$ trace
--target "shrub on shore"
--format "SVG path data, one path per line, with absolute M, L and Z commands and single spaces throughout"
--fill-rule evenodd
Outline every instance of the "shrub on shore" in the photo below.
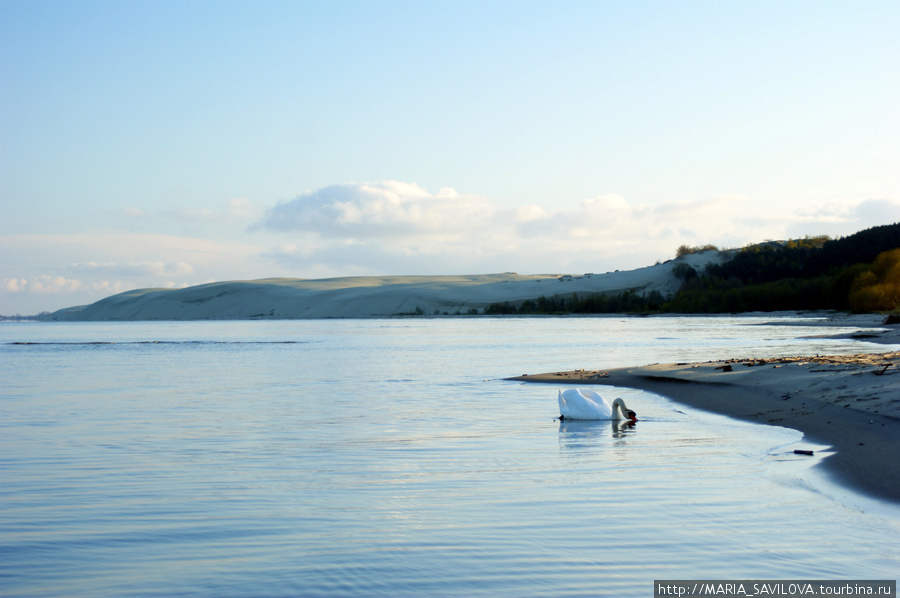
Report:
M 848 296 L 848 302 L 851 309 L 858 312 L 881 311 L 888 311 L 896 309 L 900 304 L 900 248 L 880 253 L 872 264 L 871 270 L 866 270 L 860 273 L 853 279 Z

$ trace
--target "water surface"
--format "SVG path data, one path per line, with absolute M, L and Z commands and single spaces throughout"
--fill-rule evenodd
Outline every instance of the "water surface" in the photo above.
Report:
M 254 322 L 146 323 L 21 323 L 0 326 L 0 481 L 0 594 L 14 596 L 185 596 L 572 595 L 647 596 L 653 579 L 726 578 L 894 579 L 899 568 L 900 509 L 834 486 L 793 448 L 815 448 L 798 432 L 690 410 L 653 393 L 610 388 L 641 415 L 636 426 L 556 421 L 556 386 L 505 382 L 502 377 L 546 371 L 756 356 L 886 350 L 861 341 L 808 339 L 809 328 L 791 325 L 814 316 L 769 315 L 756 317 L 680 318 L 473 318 Z

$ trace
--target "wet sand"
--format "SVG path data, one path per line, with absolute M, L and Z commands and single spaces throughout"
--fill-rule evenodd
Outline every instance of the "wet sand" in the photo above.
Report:
M 831 445 L 835 451 L 822 462 L 840 480 L 874 496 L 900 502 L 900 351 L 851 355 L 787 357 L 766 359 L 730 359 L 700 363 L 659 364 L 606 370 L 582 370 L 518 376 L 510 380 L 577 386 L 596 384 L 639 389 L 654 392 L 690 406 L 745 420 L 788 427 L 801 431 L 812 440 Z

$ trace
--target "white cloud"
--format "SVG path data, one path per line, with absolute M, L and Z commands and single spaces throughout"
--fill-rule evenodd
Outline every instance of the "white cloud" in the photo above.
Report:
M 280 232 L 297 231 L 313 232 L 319 236 L 363 239 L 440 234 L 457 235 L 489 227 L 496 211 L 489 201 L 481 197 L 461 195 L 446 187 L 434 196 L 417 185 L 395 181 L 371 183 L 334 185 L 303 194 L 289 201 L 281 202 L 269 210 L 254 228 Z
M 24 291 L 28 284 L 28 280 L 23 278 L 10 278 L 3 280 L 2 286 L 4 290 L 11 293 L 15 293 Z

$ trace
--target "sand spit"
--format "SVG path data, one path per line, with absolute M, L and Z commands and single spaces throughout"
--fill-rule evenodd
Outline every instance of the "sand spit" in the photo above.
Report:
M 656 364 L 639 367 L 589 371 L 582 370 L 519 376 L 511 380 L 577 385 L 598 384 L 641 389 L 660 394 L 694 407 L 742 419 L 797 429 L 816 441 L 830 444 L 836 451 L 822 462 L 841 479 L 875 496 L 900 501 L 900 351 L 870 354 L 740 359 L 728 359 L 703 363 Z
M 47 320 L 86 321 L 135 320 L 278 319 L 354 318 L 379 317 L 412 314 L 463 314 L 482 311 L 492 303 L 515 303 L 536 298 L 632 290 L 643 294 L 656 290 L 668 296 L 676 292 L 681 281 L 671 272 L 676 264 L 687 263 L 698 269 L 725 259 L 725 252 L 710 251 L 691 255 L 641 269 L 601 274 L 557 275 L 521 275 L 514 273 L 480 275 L 351 277 L 311 280 L 282 278 L 214 283 L 179 289 L 142 289 L 123 293 L 103 299 L 91 305 L 64 309 L 47 316 Z

